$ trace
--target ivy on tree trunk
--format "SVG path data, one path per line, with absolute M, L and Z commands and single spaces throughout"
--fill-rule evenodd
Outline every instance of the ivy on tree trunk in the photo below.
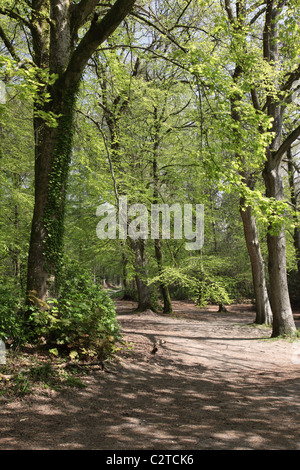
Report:
M 28 265 L 27 288 L 29 299 L 38 299 L 43 302 L 46 300 L 51 278 L 57 283 L 59 279 L 59 272 L 62 259 L 66 186 L 72 147 L 74 107 L 76 100 L 76 95 L 86 64 L 99 45 L 111 35 L 133 7 L 135 0 L 117 0 L 101 18 L 98 14 L 92 17 L 89 28 L 83 37 L 78 43 L 78 31 L 96 11 L 97 0 L 82 0 L 76 4 L 71 4 L 68 0 L 34 1 L 32 3 L 32 15 L 30 26 L 33 41 L 34 59 L 37 66 L 49 70 L 50 74 L 56 74 L 57 79 L 53 85 L 45 85 L 50 97 L 39 112 L 34 121 L 36 148 L 35 171 L 35 201 L 30 243 Z M 58 116 L 56 126 L 50 127 L 42 117 L 42 112 Z

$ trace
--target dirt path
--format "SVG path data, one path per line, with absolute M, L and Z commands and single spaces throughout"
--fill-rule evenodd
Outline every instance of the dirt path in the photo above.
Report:
M 190 303 L 174 302 L 176 319 L 150 312 L 139 315 L 131 313 L 135 305 L 129 302 L 117 302 L 120 322 L 126 339 L 134 344 L 134 349 L 123 354 L 113 373 L 94 371 L 84 379 L 87 388 L 80 390 L 40 395 L 5 405 L 0 412 L 0 449 L 15 450 L 44 449 L 53 450 L 92 449 L 109 450 L 138 449 L 157 450 L 212 449 L 216 450 L 269 449 L 300 450 L 300 341 L 292 343 L 284 340 L 269 340 L 270 330 L 248 325 L 254 320 L 254 312 L 246 306 L 235 306 L 231 313 L 220 314 L 212 310 L 198 310 Z M 156 354 L 151 354 L 154 342 L 159 342 Z

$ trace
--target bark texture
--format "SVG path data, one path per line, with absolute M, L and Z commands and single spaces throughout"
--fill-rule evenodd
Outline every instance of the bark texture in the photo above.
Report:
M 152 310 L 154 309 L 152 299 L 150 287 L 146 284 L 147 270 L 146 243 L 146 240 L 140 239 L 133 242 L 135 253 L 136 284 L 137 288 L 138 296 L 138 305 L 137 310 L 141 312 L 145 311 L 149 309 Z
M 279 50 L 278 46 L 279 42 L 279 19 L 284 4 L 278 4 L 272 0 L 267 0 L 266 7 L 265 22 L 263 34 L 263 50 L 264 58 L 274 70 L 274 82 L 273 86 L 277 88 L 277 96 L 273 93 L 267 97 L 266 108 L 267 115 L 272 119 L 272 126 L 273 138 L 266 151 L 266 161 L 263 174 L 266 190 L 266 196 L 272 199 L 280 201 L 283 199 L 283 184 L 281 174 L 281 163 L 284 150 L 289 138 L 282 142 L 283 115 L 286 107 L 282 101 L 281 90 L 284 86 L 279 83 L 278 74 L 278 68 L 280 63 Z M 286 251 L 285 228 L 283 223 L 279 229 L 278 224 L 274 218 L 270 223 L 267 239 L 268 249 L 268 267 L 270 287 L 270 299 L 273 316 L 273 326 L 272 337 L 282 336 L 295 336 L 296 329 L 290 302 L 287 279 L 286 262 Z M 298 130 L 293 136 L 297 135 Z
M 243 224 L 246 244 L 251 264 L 253 284 L 255 297 L 256 311 L 256 318 L 255 322 L 258 324 L 265 324 L 272 325 L 272 312 L 267 289 L 265 271 L 265 265 L 260 246 L 258 232 L 256 224 L 255 217 L 253 216 L 251 207 L 244 207 L 244 200 L 241 198 L 240 211 Z
M 83 72 L 88 61 L 99 45 L 111 35 L 133 7 L 135 0 L 118 0 L 101 15 L 91 16 L 99 2 L 94 0 L 82 0 L 75 4 L 68 0 L 32 0 L 32 17 L 30 21 L 30 29 L 32 34 L 33 58 L 38 67 L 50 70 L 50 74 L 56 74 L 57 80 L 51 85 L 46 83 L 40 94 L 46 91 L 50 94 L 50 101 L 41 105 L 42 100 L 37 99 L 36 110 L 59 116 L 56 127 L 52 127 L 42 118 L 40 113 L 34 119 L 36 153 L 35 158 L 35 201 L 28 262 L 27 288 L 29 300 L 38 299 L 38 302 L 44 302 L 48 295 L 51 278 L 57 279 L 60 265 L 63 245 L 63 232 L 65 205 L 65 198 L 69 164 L 72 146 L 74 105 L 76 101 L 76 95 Z M 83 38 L 78 41 L 78 29 L 90 20 L 90 24 Z
M 277 231 L 271 223 L 267 236 L 268 252 L 268 267 L 270 287 L 270 299 L 273 316 L 273 327 L 272 336 L 276 337 L 281 335 L 286 336 L 294 336 L 296 333 L 296 329 L 290 302 L 287 278 L 286 263 L 286 251 L 285 228 L 284 223 Z M 266 188 L 266 193 L 268 197 L 280 200 L 283 198 L 283 186 L 281 178 L 279 165 L 272 169 L 267 161 L 264 177 Z

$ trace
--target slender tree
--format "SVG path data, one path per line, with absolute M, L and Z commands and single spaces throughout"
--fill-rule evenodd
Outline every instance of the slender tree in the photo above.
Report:
M 255 322 L 259 324 L 272 324 L 272 312 L 267 287 L 264 259 L 261 250 L 257 225 L 256 220 L 251 207 L 246 201 L 246 197 L 240 196 L 240 213 L 243 224 L 245 240 L 250 260 L 255 300 L 256 316 Z M 244 183 L 250 191 L 254 189 L 258 176 L 256 171 L 246 169 L 247 164 L 247 160 L 244 155 L 247 154 L 247 142 L 244 146 L 242 136 L 240 131 L 244 126 L 241 113 L 243 97 L 239 91 L 233 91 L 230 98 L 231 116 L 233 121 L 236 125 L 233 129 L 233 141 L 237 149 L 241 149 L 241 153 L 237 150 L 235 154 L 235 159 L 240 165 L 239 173 L 242 178 Z M 236 16 L 234 16 L 229 2 L 227 0 L 225 7 L 229 22 L 233 28 L 234 35 L 243 37 L 246 24 L 246 16 L 245 14 L 246 2 L 237 2 L 236 7 Z M 240 78 L 243 74 L 243 56 L 236 54 L 236 59 L 235 68 L 232 77 L 233 84 L 238 89 L 238 83 Z M 240 38 L 238 38 L 239 45 L 247 55 L 247 49 Z
M 291 201 L 293 212 L 293 221 L 294 225 L 293 234 L 293 240 L 295 252 L 297 268 L 299 280 L 300 280 L 300 238 L 299 215 L 299 185 L 298 178 L 299 170 L 298 166 L 295 161 L 293 154 L 293 149 L 291 144 L 287 151 L 287 157 L 288 177 L 291 197 Z
M 244 0 L 233 2 L 226 0 L 224 4 L 229 25 L 229 37 L 230 42 L 229 55 L 229 67 L 235 60 L 235 67 L 232 74 L 233 84 L 228 94 L 234 114 L 233 136 L 239 129 L 241 140 L 241 147 L 246 139 L 246 132 L 241 132 L 244 123 L 255 131 L 257 145 L 256 158 L 260 157 L 260 162 L 264 164 L 263 175 L 266 192 L 269 216 L 269 227 L 267 236 L 268 254 L 268 267 L 270 290 L 270 300 L 273 316 L 273 336 L 285 335 L 294 337 L 296 329 L 290 304 L 287 280 L 284 217 L 278 216 L 275 206 L 283 208 L 283 185 L 281 173 L 282 158 L 288 147 L 300 135 L 300 127 L 296 125 L 285 139 L 282 138 L 284 115 L 291 96 L 293 86 L 299 78 L 300 69 L 296 52 L 297 46 L 291 46 L 289 34 L 293 36 L 296 27 L 295 22 L 284 21 L 293 10 L 294 6 L 288 4 L 284 1 L 268 0 L 264 6 L 253 4 Z M 238 164 L 242 178 L 244 173 L 248 173 L 249 159 L 245 159 Z M 260 143 L 259 133 L 267 138 L 264 144 L 264 154 Z M 244 107 L 246 111 L 242 124 L 238 117 Z M 270 124 L 270 133 L 265 125 L 268 120 Z M 249 99 L 250 97 L 253 110 L 249 109 Z M 257 114 L 256 124 L 253 112 Z M 292 52 L 287 52 L 290 46 Z
M 283 200 L 283 185 L 281 173 L 282 158 L 292 142 L 300 135 L 300 126 L 296 127 L 284 140 L 282 139 L 283 117 L 292 85 L 300 76 L 300 66 L 293 72 L 288 71 L 283 79 L 279 77 L 281 57 L 280 56 L 280 20 L 285 8 L 285 2 L 267 0 L 266 5 L 265 21 L 263 33 L 263 56 L 272 71 L 273 77 L 273 85 L 267 94 L 265 111 L 272 120 L 272 129 L 273 137 L 266 151 L 266 161 L 263 175 L 265 183 L 267 197 L 280 201 Z M 268 264 L 270 284 L 270 298 L 273 314 L 273 336 L 285 335 L 290 336 L 295 335 L 296 329 L 291 308 L 288 288 L 286 268 L 286 244 L 284 223 L 279 229 L 271 222 L 267 236 L 269 260 Z

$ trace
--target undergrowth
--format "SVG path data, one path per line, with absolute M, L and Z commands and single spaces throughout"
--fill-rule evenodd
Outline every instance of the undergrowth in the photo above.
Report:
M 69 387 L 84 388 L 84 376 L 89 373 L 88 364 L 86 367 L 76 364 L 68 363 L 64 360 L 60 358 L 50 358 L 46 355 L 35 353 L 26 353 L 23 351 L 7 351 L 5 364 L 0 365 L 0 399 L 7 400 L 28 396 L 37 393 L 47 394 L 51 391 L 61 391 Z

